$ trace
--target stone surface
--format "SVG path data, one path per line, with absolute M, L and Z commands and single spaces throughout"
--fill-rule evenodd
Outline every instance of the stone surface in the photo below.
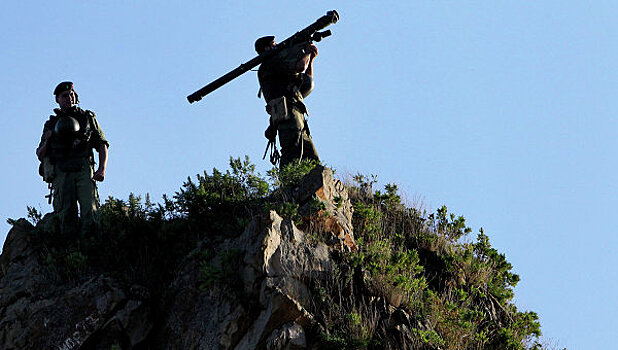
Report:
M 298 324 L 294 323 L 288 323 L 272 332 L 266 342 L 266 350 L 278 350 L 282 349 L 287 350 L 297 350 L 306 349 L 307 345 L 304 328 Z
M 312 240 L 289 219 L 283 219 L 274 211 L 255 217 L 238 238 L 217 242 L 206 239 L 175 268 L 175 277 L 164 291 L 142 291 L 140 285 L 124 285 L 102 271 L 82 280 L 62 282 L 49 271 L 36 244 L 38 234 L 45 229 L 46 218 L 36 228 L 24 219 L 18 220 L 8 235 L 0 261 L 0 349 L 129 349 L 146 346 L 150 349 L 304 349 L 308 347 L 307 332 L 316 326 L 314 318 L 307 310 L 311 302 L 308 281 L 323 278 L 332 273 L 332 251 L 356 249 L 352 227 L 352 206 L 344 186 L 334 179 L 330 169 L 317 167 L 292 192 L 292 197 L 299 205 L 299 213 L 316 227 L 332 236 L 333 240 L 325 243 Z M 210 288 L 200 287 L 207 267 L 228 271 L 226 275 L 219 277 Z M 221 252 L 233 252 L 238 268 L 229 272 L 229 262 L 221 258 Z M 323 204 L 317 214 L 313 206 L 316 200 Z M 207 257 L 202 253 L 207 250 L 215 253 Z
M 333 178 L 332 170 L 321 166 L 318 166 L 302 179 L 300 186 L 294 189 L 292 195 L 300 206 L 299 212 L 305 216 L 313 216 L 315 209 L 311 199 L 318 200 L 325 208 L 319 213 L 319 219 L 314 221 L 313 224 L 318 226 L 317 230 L 330 233 L 338 240 L 342 248 L 346 248 L 352 250 L 356 249 L 356 244 L 354 238 L 352 222 L 353 208 L 349 198 L 348 192 L 342 182 Z

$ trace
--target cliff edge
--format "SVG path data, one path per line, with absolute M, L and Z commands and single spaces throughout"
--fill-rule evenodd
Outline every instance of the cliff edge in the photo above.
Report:
M 232 171 L 199 174 L 195 181 L 189 178 L 173 198 L 156 205 L 133 195 L 126 201 L 109 198 L 102 208 L 101 237 L 60 237 L 52 214 L 33 220 L 15 220 L 0 257 L 0 349 L 401 349 L 516 349 L 539 348 L 540 327 L 535 312 L 519 312 L 512 302 L 512 287 L 519 281 L 505 258 L 490 246 L 488 237 L 481 232 L 475 243 L 463 243 L 461 237 L 470 233 L 463 219 L 447 213 L 445 207 L 430 215 L 402 204 L 395 185 L 387 185 L 384 192 L 372 191 L 373 182 L 359 175 L 354 186 L 335 179 L 331 170 L 318 165 L 275 173 L 272 187 L 254 173 L 249 161 L 231 160 Z

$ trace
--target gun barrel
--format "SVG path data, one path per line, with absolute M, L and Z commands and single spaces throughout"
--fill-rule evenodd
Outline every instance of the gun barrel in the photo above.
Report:
M 189 103 L 199 101 L 205 96 L 222 86 L 253 68 L 262 62 L 264 58 L 263 56 L 257 56 L 251 60 L 240 65 L 240 66 L 224 75 L 205 86 L 188 96 L 187 97 Z
M 267 57 L 275 53 L 271 50 L 248 61 L 231 71 L 191 94 L 187 98 L 190 103 L 197 102 L 210 93 L 251 69 L 255 67 L 259 64 Z M 278 44 L 277 47 L 283 47 L 289 44 L 293 44 L 302 40 L 309 41 L 313 40 L 318 41 L 313 35 L 317 32 L 323 29 L 329 25 L 337 23 L 339 19 L 339 15 L 336 10 L 326 12 L 328 13 L 321 17 L 309 26 Z M 330 31 L 326 31 L 320 38 L 320 39 L 330 35 Z

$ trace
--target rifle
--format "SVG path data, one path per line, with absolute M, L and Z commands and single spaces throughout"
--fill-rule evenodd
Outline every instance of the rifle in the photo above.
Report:
M 302 42 L 318 42 L 332 34 L 330 30 L 319 32 L 330 24 L 335 24 L 339 19 L 339 14 L 334 10 L 326 12 L 328 13 L 321 17 L 312 24 L 276 45 L 274 49 L 267 51 L 242 64 L 238 67 L 191 94 L 187 98 L 190 103 L 198 101 L 208 94 L 260 64 L 265 60 L 275 55 L 284 48 L 289 47 Z

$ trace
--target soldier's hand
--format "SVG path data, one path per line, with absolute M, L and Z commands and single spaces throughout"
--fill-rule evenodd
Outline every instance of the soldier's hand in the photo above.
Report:
M 93 175 L 93 179 L 100 182 L 104 181 L 105 175 L 105 170 L 103 169 L 98 169 Z
M 311 56 L 312 59 L 316 57 L 318 55 L 318 51 L 317 46 L 313 44 L 309 44 L 307 48 L 307 50 Z
M 273 142 L 276 140 L 277 132 L 277 128 L 275 127 L 271 124 L 265 131 L 265 136 L 268 140 Z

